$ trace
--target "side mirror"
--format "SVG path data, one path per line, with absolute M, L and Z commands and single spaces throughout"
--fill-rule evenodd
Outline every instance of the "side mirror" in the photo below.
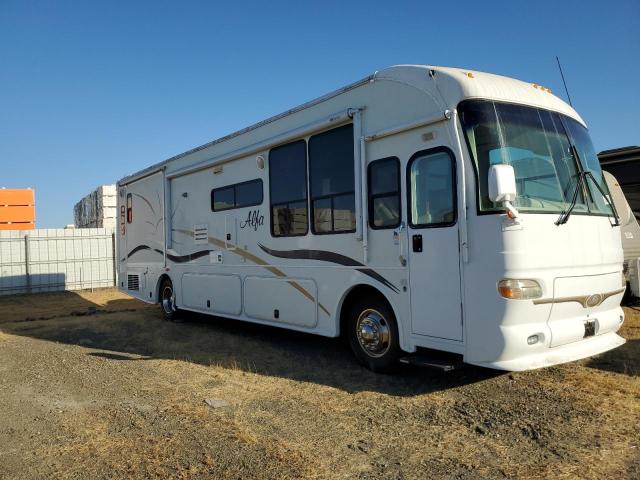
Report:
M 495 164 L 490 167 L 488 181 L 488 185 L 489 197 L 492 202 L 497 203 L 508 201 L 510 202 L 515 200 L 517 193 L 516 188 L 515 173 L 513 168 L 511 165 L 503 164 Z
M 507 210 L 507 214 L 512 218 L 516 218 L 518 214 L 517 210 L 510 203 L 515 200 L 517 195 L 515 173 L 512 165 L 502 164 L 495 164 L 490 167 L 488 179 L 488 190 L 490 200 L 495 203 L 503 203 Z

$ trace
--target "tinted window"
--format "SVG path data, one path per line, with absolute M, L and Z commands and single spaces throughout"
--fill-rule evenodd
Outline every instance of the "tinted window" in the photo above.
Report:
M 314 203 L 313 213 L 314 231 L 320 233 L 327 233 L 333 231 L 332 200 L 330 197 L 317 200 Z
M 400 195 L 399 160 L 396 158 L 389 158 L 372 162 L 369 166 L 369 223 L 372 228 L 393 228 L 398 226 L 400 222 Z
M 307 187 L 306 156 L 306 142 L 301 140 L 272 149 L 269 154 L 270 198 L 271 208 L 272 235 L 277 236 L 288 236 L 305 235 L 308 230 Z
M 453 159 L 446 151 L 439 151 L 431 153 L 418 154 L 410 161 L 408 179 L 410 194 L 410 225 L 424 227 L 449 225 L 455 222 L 456 214 L 455 210 L 456 206 L 455 167 Z
M 258 179 L 228 186 L 213 190 L 211 194 L 212 210 L 217 211 L 239 208 L 257 205 L 261 204 L 263 200 L 263 187 L 262 180 Z
M 216 211 L 222 210 L 229 209 L 233 208 L 235 203 L 235 191 L 232 185 L 231 187 L 213 190 L 213 210 Z
M 235 194 L 236 208 L 261 204 L 263 200 L 263 186 L 261 180 L 254 181 L 237 184 Z
M 354 161 L 353 126 L 349 124 L 311 137 L 309 141 L 309 161 L 313 226 L 314 233 L 325 233 L 350 232 L 355 231 Z

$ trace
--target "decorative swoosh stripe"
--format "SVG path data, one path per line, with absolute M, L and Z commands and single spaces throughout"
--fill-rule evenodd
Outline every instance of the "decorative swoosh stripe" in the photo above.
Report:
M 587 295 L 564 297 L 549 298 L 532 300 L 534 305 L 544 304 L 565 303 L 573 302 L 578 303 L 584 308 L 592 308 L 601 305 L 607 298 L 625 292 L 624 288 L 604 293 L 599 293 Z
M 163 252 L 156 249 L 152 249 L 150 246 L 146 245 L 139 245 L 137 246 L 131 250 L 127 256 L 127 258 L 129 258 L 139 251 L 150 250 L 152 250 L 161 253 Z
M 179 256 L 177 255 L 167 254 L 167 258 L 176 263 L 183 263 L 194 260 L 200 258 L 209 254 L 210 250 L 204 250 L 196 252 L 190 254 Z M 129 258 L 136 253 L 140 251 L 146 251 L 146 250 L 155 252 L 163 256 L 163 251 L 159 249 L 153 248 L 147 245 L 140 245 L 131 250 L 127 256 Z
M 176 263 L 183 263 L 197 259 L 209 255 L 210 250 L 204 250 L 196 252 L 186 255 L 182 256 L 178 256 L 167 253 L 167 258 Z M 162 251 L 159 252 L 162 253 Z
M 377 272 L 367 267 L 363 264 L 351 258 L 334 252 L 318 250 L 294 250 L 280 251 L 271 249 L 259 243 L 258 246 L 267 253 L 275 257 L 290 259 L 302 259 L 323 261 L 337 264 L 345 266 L 356 267 L 357 270 L 385 285 L 396 293 L 399 293 L 399 289 L 389 281 Z
M 283 278 L 287 278 L 287 274 L 276 267 L 270 266 L 268 262 L 246 250 L 241 247 L 234 245 L 211 236 L 208 236 L 208 243 L 221 248 L 226 248 L 228 245 L 236 249 L 230 251 L 231 252 L 256 264 L 261 266 L 276 276 Z M 315 297 L 297 282 L 294 280 L 290 280 L 287 282 L 304 296 L 315 303 L 316 301 Z M 193 233 L 191 230 L 181 229 L 173 229 L 171 230 L 189 236 L 193 237 Z M 319 308 L 329 316 L 331 315 L 327 308 L 318 302 Z

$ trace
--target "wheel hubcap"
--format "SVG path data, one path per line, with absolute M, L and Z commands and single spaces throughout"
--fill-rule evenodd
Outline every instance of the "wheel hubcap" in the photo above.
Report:
M 385 354 L 389 349 L 391 345 L 390 338 L 391 337 L 388 323 L 384 317 L 378 312 L 371 309 L 367 309 L 360 314 L 356 326 L 356 332 L 359 343 L 363 350 L 369 355 L 373 357 L 379 357 Z
M 173 292 L 171 286 L 165 286 L 162 293 L 162 305 L 165 313 L 170 314 L 174 312 L 173 303 Z

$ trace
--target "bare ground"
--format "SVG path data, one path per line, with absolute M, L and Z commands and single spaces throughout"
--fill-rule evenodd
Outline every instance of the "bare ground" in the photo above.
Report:
M 640 313 L 628 308 L 622 333 L 629 341 L 623 347 L 593 359 L 533 372 L 507 374 L 469 367 L 446 375 L 408 367 L 392 376 L 377 375 L 360 368 L 340 341 L 215 318 L 195 318 L 184 324 L 163 323 L 156 307 L 147 306 L 111 290 L 51 294 L 0 298 L 0 479 L 79 478 L 364 478 L 640 478 Z M 205 399 L 225 400 L 229 405 L 212 409 Z

